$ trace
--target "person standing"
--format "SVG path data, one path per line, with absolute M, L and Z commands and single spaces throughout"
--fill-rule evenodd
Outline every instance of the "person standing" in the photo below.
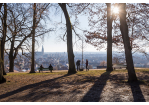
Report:
M 77 66 L 77 71 L 80 70 L 80 60 L 77 60 L 76 64 Z
M 88 60 L 86 58 L 86 64 L 85 62 L 86 66 L 86 70 L 87 72 L 87 68 L 89 72 L 88 65 Z

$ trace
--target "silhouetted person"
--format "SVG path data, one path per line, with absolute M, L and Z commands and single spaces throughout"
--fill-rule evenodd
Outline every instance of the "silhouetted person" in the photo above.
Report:
M 39 73 L 42 69 L 43 71 L 43 66 L 41 64 L 39 71 Z
M 51 73 L 53 69 L 53 68 L 51 64 L 50 64 L 49 69 Z
M 89 72 L 88 65 L 88 60 L 86 58 L 86 64 L 85 62 L 86 66 L 86 70 L 87 72 L 87 68 Z
M 77 66 L 77 72 L 79 68 L 80 71 L 80 60 L 77 60 L 76 64 Z

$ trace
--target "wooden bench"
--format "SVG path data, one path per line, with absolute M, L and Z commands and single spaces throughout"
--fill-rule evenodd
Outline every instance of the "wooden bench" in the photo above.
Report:
M 43 69 L 38 68 L 40 74 L 40 71 L 46 71 L 50 70 L 51 73 L 53 69 L 53 68 L 48 69 L 50 68 L 41 68 Z
M 113 67 L 114 71 L 115 69 L 119 69 L 126 68 L 127 70 L 127 65 L 118 64 L 114 64 Z

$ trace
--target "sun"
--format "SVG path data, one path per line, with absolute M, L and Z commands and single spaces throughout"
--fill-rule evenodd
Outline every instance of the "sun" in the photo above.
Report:
M 113 11 L 116 15 L 119 11 L 119 8 L 118 7 L 114 7 L 113 10 Z

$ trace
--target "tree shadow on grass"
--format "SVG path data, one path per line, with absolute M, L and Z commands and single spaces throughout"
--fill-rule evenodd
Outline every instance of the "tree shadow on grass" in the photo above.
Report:
M 80 101 L 85 102 L 98 102 L 100 100 L 100 96 L 104 87 L 105 86 L 107 81 L 109 78 L 111 71 L 107 71 L 101 75 L 92 87 L 85 95 Z
M 141 90 L 139 85 L 141 84 L 145 84 L 144 85 L 146 84 L 140 81 L 140 80 L 136 82 L 129 82 L 124 80 L 126 80 L 128 79 L 124 76 L 118 76 L 117 74 L 112 76 L 111 77 L 110 81 L 111 80 L 117 81 L 117 85 L 119 83 L 125 83 L 125 85 L 130 85 L 133 97 L 133 101 L 136 102 L 146 102 Z M 146 78 L 144 77 L 149 78 L 143 75 L 144 76 L 140 78 L 141 77 L 137 77 L 139 78 L 143 80 Z
M 43 85 L 46 86 L 44 85 L 50 82 L 54 81 L 61 78 L 71 75 L 72 74 L 65 74 L 67 75 L 63 75 L 63 76 L 52 79 L 40 82 L 33 84 L 27 85 L 13 91 L 9 92 L 5 94 L 0 95 L 0 99 L 2 99 L 10 96 L 21 92 L 28 89 L 32 89 L 37 87 L 41 85 L 42 87 Z M 57 86 L 58 88 L 61 86 Z M 55 88 L 57 87 L 52 87 Z M 34 94 L 29 94 L 32 95 Z
M 143 95 L 139 85 L 140 85 L 141 82 L 139 81 L 137 82 L 129 83 L 129 84 L 131 87 L 132 95 L 133 93 L 134 102 L 146 102 L 146 101 Z
M 26 92 L 25 91 L 25 94 L 23 90 L 20 94 L 19 92 L 19 95 L 16 95 L 12 97 L 10 97 L 6 100 L 4 101 L 9 102 L 14 102 L 18 101 L 16 102 L 20 101 L 27 102 L 25 101 L 29 102 L 27 101 L 31 102 L 35 102 L 38 101 L 42 102 L 46 101 L 47 98 L 50 98 L 51 100 L 52 96 L 55 96 L 59 94 L 64 94 L 64 92 L 59 90 L 57 91 L 50 91 L 52 90 L 61 88 L 61 84 L 57 82 L 53 81 L 53 83 L 57 84 L 54 86 L 50 86 L 46 85 L 49 83 L 42 83 L 42 86 L 40 85 L 32 88 Z
M 146 75 L 148 75 L 149 73 L 149 71 L 140 71 Z

